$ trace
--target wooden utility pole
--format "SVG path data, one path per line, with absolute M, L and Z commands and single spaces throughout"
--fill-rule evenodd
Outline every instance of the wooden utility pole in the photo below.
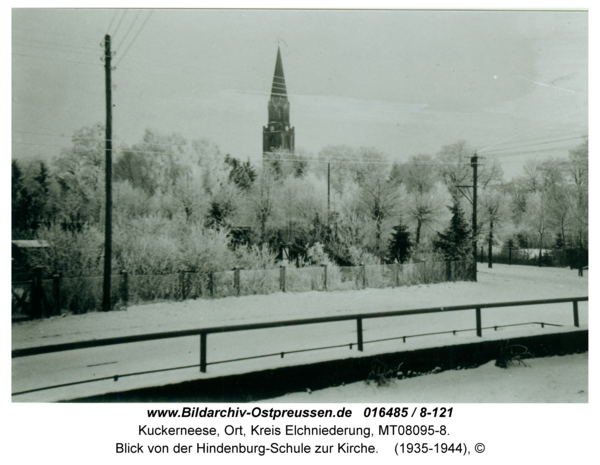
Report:
M 477 175 L 478 157 L 476 151 L 474 155 L 471 159 L 471 165 L 473 169 L 473 212 L 472 223 L 473 245 L 473 281 L 477 282 Z
M 492 268 L 492 254 L 493 234 L 493 221 L 490 221 L 490 230 L 488 240 L 488 268 Z
M 112 173 L 112 114 L 111 91 L 111 44 L 110 37 L 107 33 L 104 40 L 105 48 L 104 52 L 105 70 L 106 113 L 105 167 L 105 187 L 106 195 L 105 218 L 105 240 L 104 263 L 103 300 L 102 310 L 109 311 L 111 307 L 110 290 L 111 292 L 111 269 L 112 247 L 112 181 L 111 177 Z
M 330 223 L 330 162 L 328 162 L 327 171 L 327 223 L 328 231 L 329 233 Z

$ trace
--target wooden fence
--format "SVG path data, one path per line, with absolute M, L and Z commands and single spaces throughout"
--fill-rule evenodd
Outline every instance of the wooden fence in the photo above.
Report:
M 300 268 L 282 266 L 278 269 L 236 269 L 227 271 L 202 273 L 187 271 L 164 275 L 136 275 L 123 271 L 111 279 L 110 308 L 123 309 L 132 304 L 156 301 L 178 301 L 191 299 L 291 292 L 353 290 L 368 288 L 398 287 L 408 285 L 471 280 L 471 268 L 469 262 L 422 262 L 410 264 L 376 265 L 362 265 L 354 267 L 341 267 L 330 265 Z M 42 268 L 37 267 L 34 271 L 32 280 L 20 284 L 30 290 L 28 298 L 22 297 L 13 282 L 13 316 L 19 312 L 31 318 L 38 318 L 59 315 L 64 311 L 77 314 L 100 310 L 102 306 L 102 277 L 64 278 L 56 274 L 50 279 L 42 279 Z

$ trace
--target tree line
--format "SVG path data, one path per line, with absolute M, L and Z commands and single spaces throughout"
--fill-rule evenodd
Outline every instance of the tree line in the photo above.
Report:
M 168 273 L 180 270 L 217 271 L 237 266 L 266 268 L 275 266 L 283 246 L 297 265 L 328 263 L 340 265 L 375 264 L 426 260 L 471 259 L 473 233 L 495 250 L 507 247 L 539 250 L 540 261 L 544 250 L 555 250 L 565 265 L 571 250 L 587 251 L 588 187 L 587 140 L 560 159 L 527 162 L 521 175 L 506 183 L 499 162 L 493 158 L 485 158 L 479 169 L 478 230 L 471 231 L 468 189 L 458 187 L 472 184 L 471 157 L 475 150 L 462 140 L 442 147 L 437 154 L 415 154 L 405 163 L 393 162 L 378 149 L 337 146 L 324 147 L 318 154 L 277 152 L 265 154 L 261 165 L 233 157 L 207 139 L 187 140 L 178 134 L 165 134 L 147 129 L 139 143 L 119 147 L 113 154 L 113 188 L 114 268 L 140 273 Z M 76 130 L 69 145 L 55 160 L 12 161 L 12 239 L 46 239 L 51 246 L 33 258 L 49 272 L 73 276 L 101 275 L 103 246 L 104 188 L 104 128 L 100 124 Z

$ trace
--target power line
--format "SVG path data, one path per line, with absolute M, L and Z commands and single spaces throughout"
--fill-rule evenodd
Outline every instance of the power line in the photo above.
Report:
M 38 44 L 47 45 L 57 45 L 62 47 L 69 48 L 85 50 L 93 51 L 97 53 L 97 49 L 92 47 L 87 47 L 79 46 L 57 42 L 47 41 L 42 41 L 33 39 L 16 37 L 12 40 L 27 42 L 30 42 Z
M 124 8 L 123 13 L 119 22 L 114 33 L 113 32 L 113 37 L 116 36 L 117 33 L 123 20 L 125 16 L 129 10 Z
M 163 59 L 157 60 L 150 58 L 146 58 L 136 57 L 138 60 L 155 62 L 162 65 L 169 64 L 167 65 L 175 66 L 179 67 L 183 69 L 187 69 L 192 71 L 196 71 L 202 69 L 197 67 L 189 66 L 189 64 L 183 64 L 179 62 L 175 62 Z M 156 54 L 156 50 L 150 50 L 146 48 L 139 44 L 135 47 L 141 51 L 146 51 L 150 52 L 154 57 Z M 169 54 L 168 57 L 173 57 L 173 54 Z
M 70 60 L 52 57 L 43 57 L 13 52 L 12 55 L 15 55 L 32 58 L 66 62 L 83 64 L 96 67 L 99 65 L 87 62 L 83 62 L 74 60 Z M 134 72 L 148 75 L 152 75 L 161 77 L 170 78 L 170 76 L 164 74 L 154 73 L 133 68 L 120 68 L 122 69 Z
M 127 53 L 129 49 L 135 41 L 137 38 L 139 34 L 144 27 L 153 12 L 153 10 L 151 10 L 149 14 L 146 18 L 140 29 L 138 31 L 134 38 L 118 61 L 115 66 L 117 66 Z
M 110 150 L 114 152 L 116 151 L 138 153 L 142 153 L 160 155 L 160 154 L 181 155 L 183 152 L 176 152 L 161 150 L 152 150 L 148 151 L 132 149 L 125 148 L 121 148 L 117 149 L 114 148 Z M 65 149 L 71 148 L 64 145 L 45 144 L 41 143 L 35 143 L 16 141 L 12 141 L 13 144 L 26 145 L 30 145 L 44 147 L 55 147 Z M 77 139 L 77 141 L 89 141 L 101 143 L 104 142 L 104 139 Z M 104 148 L 101 149 L 104 150 Z
M 24 133 L 28 134 L 37 135 L 41 135 L 54 137 L 67 138 L 71 139 L 75 138 L 76 141 L 99 142 L 105 142 L 110 139 L 101 138 L 93 138 L 77 137 L 72 135 L 70 136 L 59 134 L 37 132 L 17 130 L 13 129 L 12 132 Z M 174 143 L 169 144 L 155 143 L 148 143 L 149 146 L 153 146 L 180 147 L 184 148 L 188 147 L 194 149 L 193 142 L 188 144 L 187 143 L 183 145 Z M 113 142 L 126 142 L 125 140 L 112 138 L 110 141 Z M 127 148 L 123 150 L 130 150 L 135 151 L 133 148 Z
M 439 163 L 399 162 L 380 160 L 371 160 L 339 159 L 321 160 L 309 158 L 310 159 L 286 158 L 269 158 L 263 157 L 262 160 L 269 161 L 284 161 L 307 162 L 326 163 L 333 162 L 363 164 L 380 164 L 387 165 L 391 164 L 410 165 L 470 165 L 470 163 Z M 164 154 L 181 155 L 181 152 L 177 152 L 161 150 L 141 150 L 134 148 L 119 148 L 121 152 L 160 154 Z M 28 145 L 56 147 L 63 148 L 68 147 L 49 144 L 42 144 L 14 141 L 12 143 Z M 173 144 L 150 144 L 148 145 L 177 147 L 194 149 L 193 145 L 178 146 Z M 106 139 L 87 139 L 80 138 L 73 142 L 82 141 L 102 143 Z M 45 135 L 65 138 L 70 136 L 62 136 L 45 133 L 37 133 L 25 131 L 13 131 L 41 135 Z M 116 139 L 112 139 L 112 141 L 123 141 Z
M 111 20 L 107 29 L 107 33 L 109 33 L 111 27 L 115 19 L 119 12 L 119 11 L 120 10 L 116 9 L 114 14 Z
M 541 142 L 538 143 L 521 146 L 507 148 L 484 152 L 482 152 L 488 154 L 493 153 L 495 153 L 508 150 L 514 150 L 522 148 L 530 147 L 540 145 L 545 145 L 547 144 L 559 142 L 572 140 L 579 139 L 587 136 L 583 136 L 574 137 L 563 139 L 559 139 L 551 141 Z
M 50 147 L 65 148 L 65 146 L 61 146 L 49 144 L 41 144 L 24 142 L 16 141 L 12 141 L 12 144 L 29 145 L 31 145 L 43 147 L 45 146 Z
M 581 111 L 585 108 L 583 107 L 577 110 L 555 117 L 545 121 L 545 122 L 535 126 L 529 128 L 503 140 L 485 147 L 479 149 L 480 152 L 488 148 L 496 146 L 501 144 L 520 135 L 531 131 L 538 128 L 546 125 L 558 119 L 562 118 Z
M 158 76 L 167 78 L 172 79 L 172 76 L 169 76 L 165 74 L 155 73 L 150 72 L 141 70 L 134 68 L 125 67 L 121 67 L 118 69 L 126 70 L 143 74 L 150 75 Z
M 516 152 L 507 154 L 496 155 L 492 155 L 493 158 L 511 157 L 514 156 L 527 155 L 535 153 L 540 153 L 542 152 L 547 153 L 551 151 L 564 150 L 570 149 L 567 147 L 555 147 L 557 148 L 547 149 L 549 148 L 543 149 L 533 150 Z M 509 162 L 502 160 L 501 163 L 509 163 Z M 510 162 L 511 163 L 515 163 L 519 161 L 514 162 Z
M 390 160 L 374 159 L 359 159 L 348 157 L 334 157 L 326 159 L 310 158 L 294 158 L 291 153 L 292 157 L 284 157 L 280 158 L 268 157 L 262 157 L 262 160 L 269 161 L 300 162 L 325 163 L 333 162 L 338 163 L 356 164 L 409 165 L 430 165 L 434 166 L 439 165 L 469 165 L 469 162 L 451 162 L 447 163 L 439 162 L 403 162 Z M 192 142 L 181 145 L 174 143 L 157 143 L 148 143 L 148 147 L 178 147 L 183 150 L 195 150 Z M 143 150 L 125 146 L 118 150 L 139 153 L 145 153 L 160 154 L 160 153 L 177 155 L 182 152 L 165 151 L 161 150 Z M 548 149 L 522 151 L 497 155 L 492 155 L 492 159 L 521 155 L 526 155 L 543 152 L 548 152 Z M 69 136 L 49 133 L 15 130 L 11 131 L 13 132 L 63 138 L 68 138 L 72 140 L 74 136 Z M 105 142 L 107 139 L 81 138 L 76 138 L 75 141 L 86 142 Z M 124 140 L 112 138 L 111 142 L 118 142 L 127 143 Z M 49 145 L 47 144 L 34 144 L 16 141 L 13 143 L 20 143 L 30 145 Z M 296 153 L 296 157 L 303 157 L 304 155 Z M 558 147 L 554 150 L 560 150 L 567 147 Z M 501 163 L 508 163 L 505 160 Z
M 20 47 L 30 47 L 36 50 L 40 49 L 41 53 L 46 53 L 42 50 L 49 50 L 57 52 L 76 54 L 87 56 L 91 56 L 93 52 L 87 52 L 70 50 L 60 49 L 49 47 L 42 46 L 38 45 L 18 44 L 14 44 L 15 46 Z M 98 56 L 97 52 L 93 55 Z
M 152 150 L 150 151 L 127 148 L 114 149 L 113 147 L 112 152 L 118 150 L 122 152 L 132 152 L 132 153 L 161 155 L 162 154 L 181 155 L 181 152 L 176 152 L 160 150 Z M 297 159 L 276 159 L 262 158 L 266 161 L 287 161 L 306 162 L 329 163 L 348 163 L 344 160 L 338 160 L 324 161 L 313 159 L 305 159 L 301 160 Z M 69 148 L 62 145 L 32 143 L 16 141 L 12 141 L 13 144 L 28 145 L 46 147 Z M 365 164 L 377 164 L 388 165 L 391 163 L 396 163 L 391 161 L 387 162 L 383 161 L 374 162 L 370 161 L 360 161 L 354 163 Z M 470 165 L 470 163 L 427 163 L 427 165 Z M 423 163 L 404 162 L 406 163 L 397 163 L 402 165 L 419 165 Z M 103 139 L 87 139 L 88 141 L 99 142 L 103 142 Z M 59 136 L 63 138 L 67 136 Z
M 192 73 L 201 73 L 202 71 L 200 68 L 182 64 L 178 63 L 171 62 L 167 60 L 154 60 L 150 58 L 142 58 L 135 55 L 129 54 L 129 60 L 137 60 L 138 62 L 142 62 L 147 63 L 151 65 L 155 63 L 162 65 L 161 68 L 169 71 L 173 71 L 180 74 L 182 73 L 179 71 L 186 71 Z M 174 70 L 173 68 L 178 68 L 178 70 Z M 137 65 L 137 63 L 131 63 Z M 166 67 L 165 65 L 170 65 Z M 123 67 L 119 69 L 124 69 Z
M 67 138 L 71 139 L 75 138 L 76 141 L 99 142 L 105 142 L 110 139 L 87 138 L 48 133 L 35 132 L 29 131 L 16 130 L 12 130 L 12 132 L 24 133 L 28 134 L 37 135 L 41 135 L 54 137 Z M 156 143 L 154 144 L 150 144 L 148 145 L 168 146 L 172 146 L 177 144 L 160 144 Z M 109 140 L 112 142 L 126 142 L 123 140 L 114 138 Z
M 74 63 L 83 64 L 96 67 L 99 66 L 96 64 L 72 60 L 69 60 L 57 58 L 43 57 L 13 52 L 12 54 L 14 57 L 14 55 L 33 58 L 40 59 L 69 62 Z
M 441 163 L 443 162 L 403 162 L 379 160 L 374 161 L 368 160 L 359 160 L 343 158 L 338 159 L 334 158 L 326 160 L 322 160 L 309 158 L 305 159 L 295 158 L 271 158 L 263 157 L 262 160 L 269 161 L 282 161 L 305 162 L 328 163 L 364 164 L 375 164 L 388 165 L 392 164 L 403 165 L 444 165 L 442 166 L 451 165 L 471 165 L 470 162 L 461 163 L 457 162 Z
M 55 137 L 60 137 L 71 138 L 72 136 L 59 135 L 57 134 L 45 133 L 33 132 L 29 131 L 15 130 L 13 128 L 12 132 L 24 133 L 29 134 L 39 135 L 43 135 Z
M 551 137 L 570 136 L 580 135 L 588 129 L 586 127 L 585 129 L 573 130 L 558 134 L 553 133 L 545 136 L 535 137 L 536 138 L 521 139 L 516 141 L 506 142 L 502 144 L 498 144 L 496 145 L 515 144 L 519 144 L 519 143 L 535 141 L 546 139 Z M 479 152 L 482 153 L 486 149 L 480 149 Z
M 133 21 L 130 25 L 122 40 L 121 39 L 121 44 L 124 44 L 128 36 L 138 19 L 140 14 L 141 14 L 141 10 L 138 10 L 138 11 Z
M 295 158 L 285 157 L 281 158 L 265 157 L 261 160 L 270 161 L 328 163 L 332 162 L 352 164 L 413 165 L 437 166 L 442 165 L 470 165 L 470 162 L 450 162 L 446 163 L 440 162 L 403 162 L 390 160 L 374 159 L 358 159 L 346 157 L 335 157 L 327 159 L 305 158 Z M 135 153 L 170 154 L 176 155 L 182 152 L 178 152 L 159 150 L 143 150 L 132 147 L 123 147 L 118 150 Z M 179 145 L 175 143 L 149 143 L 148 147 L 178 147 L 184 150 L 186 149 L 195 150 L 193 144 Z M 74 136 L 69 136 L 56 134 L 16 130 L 11 131 L 13 132 L 63 138 L 67 138 L 73 140 Z M 503 154 L 503 156 L 526 155 L 532 153 L 546 152 L 547 148 L 538 150 L 533 150 L 511 154 Z M 73 142 L 105 142 L 107 139 L 81 138 L 75 138 Z M 14 141 L 14 143 L 18 143 L 30 145 L 45 145 L 59 147 L 59 146 L 47 144 L 37 144 Z M 111 142 L 127 142 L 121 139 L 116 139 L 112 138 Z M 304 157 L 298 153 L 297 157 Z M 498 159 L 498 156 L 493 157 Z

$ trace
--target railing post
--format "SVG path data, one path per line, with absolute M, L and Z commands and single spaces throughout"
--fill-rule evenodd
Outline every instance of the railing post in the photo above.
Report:
M 452 281 L 451 261 L 447 259 L 446 264 L 446 281 Z
M 125 269 L 121 271 L 122 276 L 121 289 L 121 300 L 123 304 L 123 305 L 126 309 L 128 306 L 129 282 L 128 284 L 128 273 Z
M 573 303 L 573 309 L 574 323 L 575 327 L 580 327 L 579 322 L 578 309 L 578 305 L 577 301 L 574 300 Z
M 327 275 L 327 271 L 328 267 L 327 264 L 323 264 L 321 265 L 323 268 L 323 282 L 324 290 L 326 291 L 328 290 Z
M 57 274 L 53 276 L 54 294 L 55 307 L 54 312 L 55 315 L 60 315 L 61 309 L 61 304 L 60 281 L 60 275 Z
M 280 288 L 281 292 L 286 292 L 286 267 L 282 265 L 280 265 Z
M 364 288 L 366 288 L 366 266 L 365 264 L 361 264 L 362 270 L 363 289 Z
M 209 275 L 209 284 L 210 296 L 213 297 L 214 297 L 215 291 L 215 285 L 214 276 L 214 272 L 210 272 Z
M 399 279 L 401 263 L 397 263 L 395 269 L 395 287 L 399 287 L 400 285 L 400 279 Z
M 482 333 L 481 314 L 481 308 L 476 308 L 476 327 L 477 335 L 478 337 L 482 337 Z
M 357 341 L 358 349 L 359 351 L 363 351 L 363 344 L 362 323 L 362 318 L 357 318 L 357 337 L 358 337 Z
M 207 333 L 201 333 L 200 336 L 200 372 L 205 373 L 206 373 L 207 359 Z
M 239 296 L 240 296 L 240 268 L 237 268 L 237 266 L 234 270 L 234 286 L 236 290 L 236 295 Z

